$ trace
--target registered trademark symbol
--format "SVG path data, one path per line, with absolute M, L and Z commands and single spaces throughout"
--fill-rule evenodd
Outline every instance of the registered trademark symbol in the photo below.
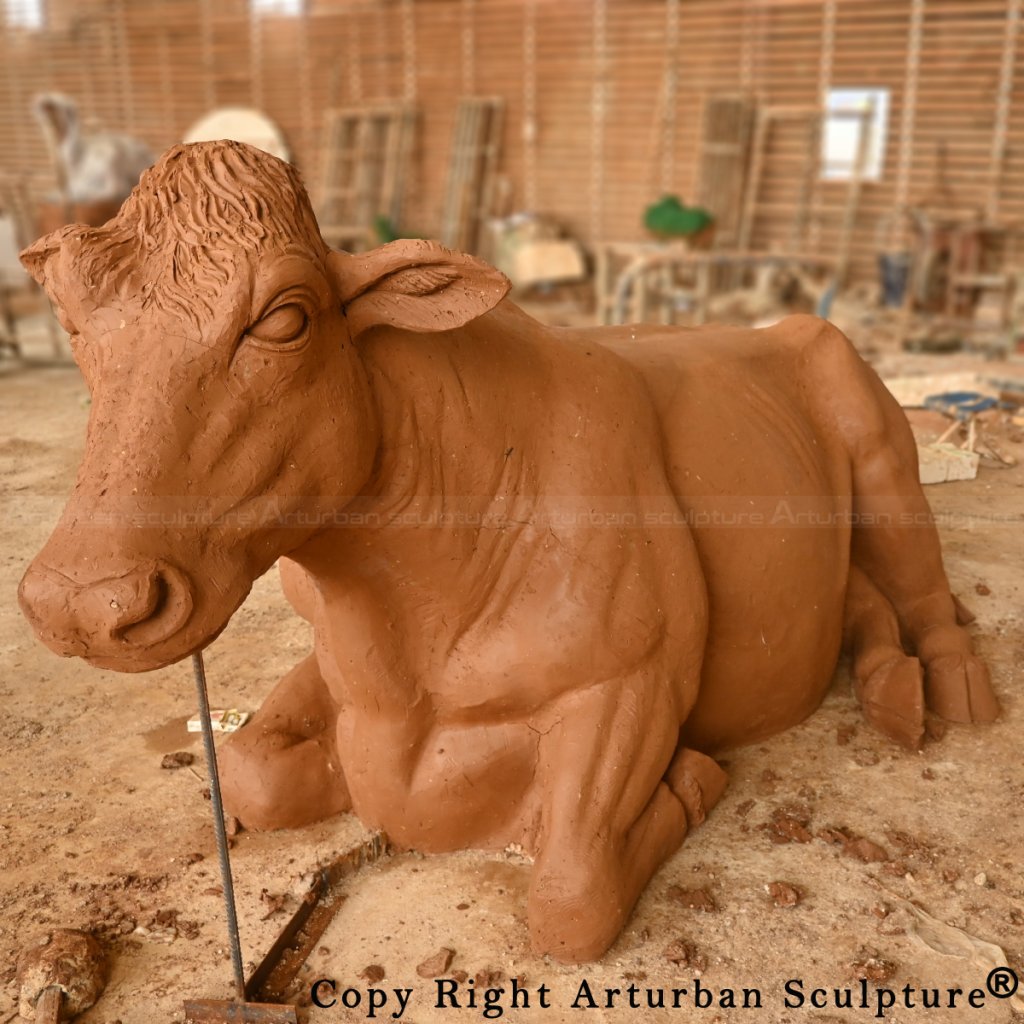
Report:
M 989 974 L 986 980 L 986 986 L 990 994 L 996 998 L 1005 999 L 1013 996 L 1017 991 L 1019 984 L 1019 979 L 1014 971 L 1008 967 L 996 967 Z

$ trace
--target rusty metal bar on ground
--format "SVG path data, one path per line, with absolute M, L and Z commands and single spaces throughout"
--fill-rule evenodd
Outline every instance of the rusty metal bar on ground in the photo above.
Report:
M 346 898 L 346 894 L 337 891 L 337 885 L 361 868 L 390 854 L 390 844 L 385 833 L 377 833 L 364 843 L 319 870 L 302 902 L 246 985 L 246 996 L 251 999 L 276 1000 L 283 998 L 289 986 Z
M 347 896 L 336 889 L 339 883 L 363 866 L 374 862 L 390 852 L 389 840 L 384 833 L 377 833 L 364 843 L 318 870 L 302 902 L 249 980 L 245 982 L 234 891 L 203 659 L 200 652 L 192 658 L 210 783 L 210 789 L 236 990 L 236 1000 L 186 1000 L 184 1024 L 297 1024 L 295 1008 L 281 1002 L 299 971 Z
M 210 790 L 218 855 L 220 865 L 232 963 L 236 990 L 239 999 L 245 999 L 245 982 L 230 860 L 225 824 L 215 746 L 212 729 L 203 655 L 199 652 L 192 655 L 192 663 L 197 692 L 205 753 L 210 784 Z
M 236 999 L 232 1001 L 214 1000 L 185 1000 L 185 1024 L 296 1024 L 297 1020 L 294 1007 L 290 1006 L 246 1002 L 246 990 L 232 876 L 206 682 L 202 652 L 192 655 L 193 670 L 197 691 L 204 746 L 210 783 L 210 790 L 227 921 L 236 993 Z

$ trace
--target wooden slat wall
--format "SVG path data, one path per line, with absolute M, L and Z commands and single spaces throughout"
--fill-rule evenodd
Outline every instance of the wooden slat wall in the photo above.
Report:
M 878 222 L 900 201 L 935 197 L 937 155 L 944 146 L 951 205 L 960 212 L 986 211 L 1005 220 L 1024 220 L 1024 70 L 1024 27 L 1019 0 L 307 0 L 302 16 L 255 15 L 247 0 L 49 0 L 47 31 L 40 33 L 0 26 L 0 168 L 36 174 L 40 192 L 50 185 L 47 156 L 28 107 L 34 94 L 53 89 L 74 96 L 89 124 L 138 134 L 158 150 L 172 143 L 211 105 L 258 105 L 281 125 L 310 184 L 318 180 L 323 112 L 331 107 L 404 98 L 420 108 L 417 143 L 407 171 L 403 229 L 416 234 L 436 233 L 457 99 L 463 94 L 501 96 L 506 106 L 503 166 L 508 211 L 529 205 L 554 216 L 583 241 L 642 238 L 642 208 L 668 190 L 691 198 L 697 189 L 697 148 L 704 98 L 711 92 L 747 92 L 766 104 L 816 104 L 829 86 L 880 86 L 892 90 L 883 181 L 865 185 L 854 241 L 856 272 L 872 274 Z M 754 226 L 755 246 L 785 246 L 796 202 L 806 137 L 783 127 L 773 137 L 765 173 L 763 209 Z M 811 241 L 823 254 L 835 247 L 846 186 L 827 182 L 816 189 Z M 994 175 L 994 156 L 1002 152 L 1002 174 Z M 1001 102 L 1000 83 L 1011 85 Z

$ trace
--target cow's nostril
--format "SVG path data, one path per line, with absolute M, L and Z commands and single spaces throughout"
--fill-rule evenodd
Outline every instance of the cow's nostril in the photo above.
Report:
M 128 629 L 149 619 L 153 614 L 159 599 L 159 569 L 154 565 L 99 584 L 92 591 L 93 603 L 99 606 L 99 612 L 107 623 L 107 631 L 111 637 L 120 639 Z M 87 600 L 90 595 L 86 592 Z
M 136 600 L 133 608 L 120 622 L 115 635 L 124 642 L 146 646 L 156 643 L 168 637 L 184 624 L 192 610 L 191 588 L 185 575 L 168 565 L 163 564 L 147 572 L 143 581 L 144 590 L 132 595 Z
M 153 585 L 154 593 L 154 601 L 151 616 L 160 616 L 165 609 L 169 600 L 169 586 L 167 580 L 161 572 L 157 572 Z

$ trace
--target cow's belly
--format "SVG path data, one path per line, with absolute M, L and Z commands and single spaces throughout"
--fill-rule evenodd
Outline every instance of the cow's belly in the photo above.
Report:
M 807 717 L 819 705 L 833 675 L 840 647 L 850 544 L 850 475 L 846 453 L 804 411 L 788 377 L 775 383 L 759 374 L 745 379 L 704 380 L 700 387 L 685 388 L 669 414 L 669 471 L 676 493 L 691 522 L 709 597 L 709 628 L 699 699 L 683 729 L 688 744 L 707 751 L 750 742 L 786 729 Z
M 803 720 L 818 707 L 833 676 L 841 642 L 849 541 L 840 530 L 780 527 L 773 529 L 703 531 L 697 542 L 708 577 L 709 627 L 699 698 L 684 727 L 688 745 L 710 751 L 747 743 L 781 731 Z

